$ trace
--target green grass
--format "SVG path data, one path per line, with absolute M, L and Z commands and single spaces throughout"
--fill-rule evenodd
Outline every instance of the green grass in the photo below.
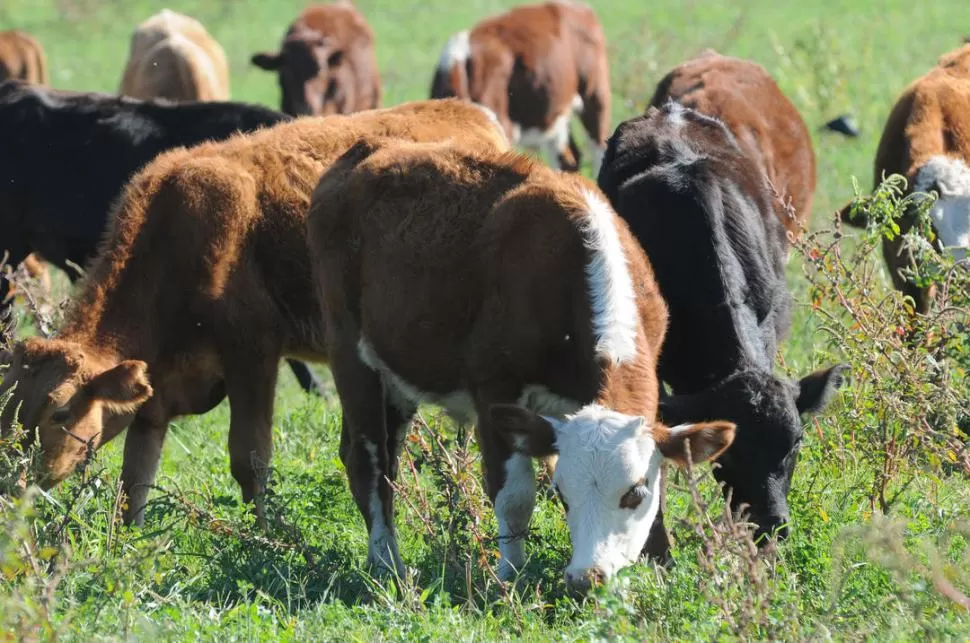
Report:
M 726 552 L 703 564 L 704 539 L 695 532 L 700 519 L 680 478 L 669 498 L 668 520 L 676 540 L 676 565 L 668 571 L 641 564 L 624 573 L 620 583 L 582 605 L 565 598 L 560 575 L 568 558 L 568 535 L 557 504 L 541 500 L 524 579 L 509 598 L 488 581 L 476 542 L 427 464 L 417 484 L 404 479 L 408 497 L 440 508 L 433 518 L 441 533 L 429 535 L 407 503 L 398 504 L 403 557 L 418 572 L 414 586 L 399 591 L 375 585 L 361 566 L 367 549 L 364 525 L 351 499 L 338 456 L 339 406 L 305 397 L 284 368 L 276 404 L 271 541 L 261 540 L 229 474 L 226 449 L 228 406 L 174 423 L 166 447 L 155 499 L 143 530 L 119 529 L 112 521 L 122 440 L 101 450 L 85 482 L 76 478 L 20 509 L 34 513 L 20 520 L 12 508 L 1 515 L 8 529 L 0 543 L 0 574 L 22 579 L 0 585 L 0 623 L 18 634 L 70 639 L 367 640 L 662 638 L 690 639 L 731 638 L 732 623 L 753 636 L 779 638 L 970 639 L 970 617 L 888 548 L 895 541 L 959 585 L 967 561 L 970 484 L 963 478 L 918 471 L 886 519 L 874 513 L 867 499 L 874 475 L 861 447 L 838 429 L 845 405 L 837 403 L 808 433 L 791 494 L 794 534 L 776 553 L 748 569 L 742 554 Z M 767 67 L 800 110 L 813 133 L 819 173 L 812 227 L 821 227 L 852 194 L 853 175 L 868 190 L 873 155 L 885 117 L 901 89 L 959 43 L 970 17 L 965 0 L 943 0 L 918 6 L 904 1 L 710 2 L 605 0 L 594 2 L 609 37 L 616 123 L 640 111 L 665 71 L 706 46 L 755 60 Z M 275 78 L 248 65 L 252 52 L 273 48 L 304 1 L 6 0 L 0 8 L 0 28 L 18 27 L 35 34 L 46 47 L 55 87 L 112 92 L 118 87 L 132 26 L 164 6 L 199 18 L 227 50 L 234 99 L 279 106 Z M 376 33 L 386 104 L 425 97 L 440 48 L 449 34 L 512 4 L 487 0 L 359 0 Z M 801 304 L 783 354 L 786 365 L 799 374 L 836 360 L 809 307 Z M 39 543 L 64 535 L 68 546 L 51 575 L 38 563 L 54 552 L 23 553 L 26 534 Z M 854 141 L 818 132 L 818 126 L 845 110 L 857 116 L 863 135 Z M 789 262 L 790 285 L 801 303 L 808 298 L 798 255 Z M 700 488 L 714 515 L 723 504 L 707 478 Z M 491 511 L 474 510 L 487 537 L 496 533 Z M 431 413 L 431 425 L 452 435 L 451 427 Z M 463 567 L 467 561 L 472 590 L 469 596 Z M 757 625 L 745 630 L 742 621 L 749 616 Z

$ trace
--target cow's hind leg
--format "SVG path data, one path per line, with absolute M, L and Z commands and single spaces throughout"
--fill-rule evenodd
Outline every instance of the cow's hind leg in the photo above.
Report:
M 380 374 L 360 360 L 356 347 L 356 342 L 338 342 L 331 356 L 331 369 L 341 401 L 343 418 L 340 454 L 348 476 L 352 495 L 364 519 L 369 533 L 368 562 L 379 574 L 391 572 L 402 578 L 405 570 L 399 553 L 393 521 L 393 491 L 390 484 L 397 469 L 397 458 L 404 433 L 416 408 L 410 403 L 391 400 L 385 393 Z

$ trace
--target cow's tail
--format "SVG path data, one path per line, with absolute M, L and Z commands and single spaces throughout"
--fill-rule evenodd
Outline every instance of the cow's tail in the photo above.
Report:
M 31 49 L 35 59 L 35 63 L 37 74 L 37 83 L 43 85 L 49 85 L 50 83 L 47 57 L 42 47 L 39 42 L 31 38 L 30 41 Z
M 468 66 L 471 55 L 469 31 L 462 31 L 455 34 L 446 42 L 436 68 L 430 93 L 431 99 L 454 97 L 470 100 L 471 96 L 469 87 Z

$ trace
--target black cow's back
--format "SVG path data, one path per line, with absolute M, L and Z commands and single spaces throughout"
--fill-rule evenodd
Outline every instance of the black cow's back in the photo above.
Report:
M 790 300 L 784 281 L 784 230 L 771 210 L 770 191 L 762 173 L 742 153 L 729 131 L 719 122 L 672 103 L 621 124 L 609 142 L 599 184 L 646 251 L 671 314 L 660 362 L 660 376 L 678 392 L 698 392 L 746 364 L 770 371 L 778 340 L 789 330 Z
M 49 261 L 76 276 L 67 263 L 84 265 L 96 250 L 113 203 L 131 176 L 162 152 L 180 146 L 190 146 L 206 140 L 222 140 L 238 132 L 249 132 L 290 118 L 264 107 L 229 102 L 173 103 L 165 101 L 142 101 L 103 94 L 67 92 L 9 82 L 0 84 L 0 196 L 0 246 L 11 251 L 15 262 L 28 252 L 37 251 Z

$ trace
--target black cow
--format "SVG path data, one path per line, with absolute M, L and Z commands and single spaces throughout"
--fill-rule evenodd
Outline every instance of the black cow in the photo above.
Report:
M 669 311 L 669 326 L 658 367 L 660 377 L 674 393 L 662 398 L 660 414 L 670 425 L 716 418 L 737 423 L 736 441 L 719 459 L 714 475 L 730 489 L 733 510 L 746 503 L 759 532 L 787 536 L 789 516 L 787 496 L 803 432 L 801 415 L 821 411 L 841 384 L 844 364 L 810 374 L 796 383 L 772 373 L 778 344 L 787 336 L 791 323 L 791 297 L 783 276 L 786 251 L 785 230 L 775 214 L 769 182 L 722 122 L 671 102 L 621 124 L 609 142 L 598 183 L 646 250 Z
M 73 282 L 80 276 L 71 265 L 85 266 L 97 250 L 111 207 L 129 178 L 160 153 L 179 146 L 190 146 L 206 140 L 223 140 L 238 132 L 250 132 L 291 118 L 283 114 L 260 106 L 229 102 L 172 103 L 165 101 L 144 101 L 102 94 L 69 92 L 9 81 L 0 84 L 0 257 L 9 252 L 8 264 L 16 266 L 33 251 L 66 272 Z M 319 391 L 319 383 L 311 370 L 304 363 L 288 361 L 304 390 Z M 8 281 L 0 276 L 0 303 L 4 300 L 9 289 Z

